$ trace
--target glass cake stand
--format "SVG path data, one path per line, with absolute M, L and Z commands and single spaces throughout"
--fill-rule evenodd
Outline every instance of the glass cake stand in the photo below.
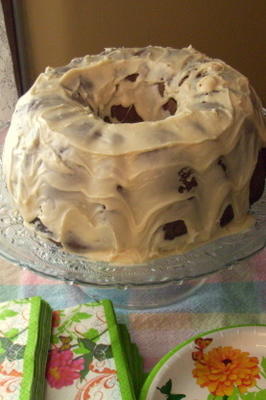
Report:
M 81 256 L 66 253 L 51 242 L 37 236 L 32 232 L 25 228 L 23 221 L 13 206 L 2 177 L 2 163 L 0 163 L 0 256 L 11 262 L 45 276 L 59 279 L 69 283 L 77 285 L 77 290 L 83 290 L 89 297 L 94 299 L 109 298 L 117 308 L 130 308 L 139 309 L 165 306 L 176 302 L 186 296 L 190 295 L 203 284 L 208 275 L 221 271 L 250 257 L 264 248 L 266 243 L 266 190 L 260 201 L 252 206 L 251 213 L 256 217 L 256 223 L 252 228 L 242 233 L 222 238 L 191 251 L 183 255 L 172 256 L 154 260 L 141 264 L 129 266 L 118 266 L 105 262 L 99 262 L 91 261 Z

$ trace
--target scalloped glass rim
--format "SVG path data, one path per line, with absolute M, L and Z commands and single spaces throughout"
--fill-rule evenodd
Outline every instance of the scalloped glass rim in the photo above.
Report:
M 41 238 L 29 230 L 24 226 L 23 221 L 13 206 L 2 177 L 2 162 L 0 168 L 0 255 L 9 261 L 45 276 L 80 284 L 101 288 L 120 288 L 154 286 L 161 286 L 176 282 L 180 284 L 185 280 L 200 278 L 227 268 L 254 255 L 265 247 L 266 243 L 266 189 L 260 201 L 252 206 L 251 213 L 256 217 L 256 223 L 251 229 L 245 232 L 225 237 L 197 248 L 183 255 L 177 255 L 153 260 L 146 263 L 130 266 L 117 266 L 107 262 L 98 262 L 89 260 L 84 257 L 71 254 L 64 252 L 51 242 Z M 0 140 L 3 141 L 7 128 L 7 123 L 0 131 Z

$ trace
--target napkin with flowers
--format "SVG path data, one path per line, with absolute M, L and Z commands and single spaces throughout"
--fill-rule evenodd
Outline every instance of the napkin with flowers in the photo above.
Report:
M 53 324 L 51 342 L 46 371 L 46 400 L 84 400 L 88 399 L 115 400 L 134 400 L 140 383 L 134 384 L 132 377 L 137 377 L 137 381 L 141 382 L 142 373 L 140 356 L 131 342 L 125 327 L 117 323 L 111 302 L 107 299 L 98 302 L 83 304 L 53 312 Z
M 0 399 L 11 400 L 42 400 L 44 397 L 45 381 L 45 368 L 50 341 L 51 321 L 52 312 L 49 305 L 39 297 L 33 297 L 24 299 L 9 301 L 0 304 Z

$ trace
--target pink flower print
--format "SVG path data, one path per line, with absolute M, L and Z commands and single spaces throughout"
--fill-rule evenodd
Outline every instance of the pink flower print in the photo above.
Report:
M 84 358 L 73 359 L 73 353 L 69 350 L 61 351 L 57 348 L 50 351 L 48 358 L 46 372 L 46 378 L 50 386 L 54 388 L 59 389 L 65 386 L 73 385 L 74 380 L 80 377 L 80 372 L 84 367 Z

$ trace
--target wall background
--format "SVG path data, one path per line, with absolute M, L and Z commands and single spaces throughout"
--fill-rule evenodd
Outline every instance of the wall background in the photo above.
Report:
M 116 47 L 120 46 L 131 47 L 154 45 L 184 47 L 190 45 L 210 56 L 220 58 L 239 70 L 248 77 L 266 106 L 266 0 L 100 0 L 17 0 L 20 10 L 21 27 L 23 34 L 27 88 L 47 65 L 54 66 L 65 65 L 71 58 L 100 52 L 106 47 Z

